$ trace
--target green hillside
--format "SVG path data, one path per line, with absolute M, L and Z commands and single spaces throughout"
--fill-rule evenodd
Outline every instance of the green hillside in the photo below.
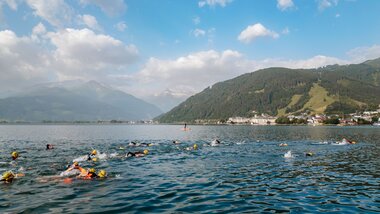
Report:
M 316 69 L 303 69 L 269 68 L 242 75 L 233 79 L 218 83 L 189 98 L 185 101 L 167 113 L 155 118 L 160 122 L 166 123 L 175 122 L 190 122 L 199 119 L 226 119 L 233 116 L 251 116 L 253 112 L 266 113 L 272 115 L 283 115 L 293 113 L 307 112 L 311 113 L 349 113 L 357 110 L 372 109 L 376 108 L 380 101 L 380 59 L 376 59 L 359 64 L 347 65 L 342 66 L 334 65 Z

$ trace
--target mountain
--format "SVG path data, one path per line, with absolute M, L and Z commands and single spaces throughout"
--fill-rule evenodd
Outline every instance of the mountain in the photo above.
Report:
M 156 118 L 160 122 L 166 123 L 173 122 L 190 122 L 199 119 L 226 119 L 233 116 L 250 116 L 254 113 L 265 113 L 278 116 L 292 113 L 293 114 L 308 112 L 309 114 L 318 113 L 351 113 L 357 110 L 372 109 L 376 109 L 380 102 L 380 57 L 379 59 L 367 61 L 363 63 L 339 66 L 340 65 L 333 65 L 315 69 L 301 69 L 271 68 L 260 70 L 242 75 L 230 80 L 217 83 L 212 86 L 205 89 L 201 92 L 191 97 L 170 111 Z
M 31 87 L 11 97 L 0 99 L 0 120 L 15 121 L 29 121 L 33 122 L 48 121 L 84 121 L 107 120 L 141 120 L 150 119 L 158 115 L 163 112 L 159 108 L 153 105 L 124 92 L 110 88 L 94 81 L 85 82 L 79 81 L 67 81 L 69 82 L 43 84 Z
M 176 106 L 180 103 L 184 101 L 189 96 L 185 93 L 177 92 L 172 90 L 166 89 L 166 90 L 158 94 L 152 95 L 153 96 L 144 97 L 144 99 L 151 103 L 153 103 L 165 112 L 167 112 Z

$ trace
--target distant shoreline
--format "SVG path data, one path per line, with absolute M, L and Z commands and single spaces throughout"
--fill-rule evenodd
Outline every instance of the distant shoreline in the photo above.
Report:
M 88 121 L 70 122 L 66 121 L 58 122 L 60 121 L 56 122 L 0 122 L 0 126 L 5 125 L 175 125 L 182 126 L 185 124 L 183 123 L 169 123 L 147 122 L 140 122 L 133 121 L 125 122 L 108 122 L 104 121 L 100 122 L 96 121 Z M 191 124 L 193 123 L 187 123 L 187 126 L 299 126 L 318 127 L 327 126 L 332 127 L 330 126 L 345 127 L 370 126 L 380 127 L 379 125 L 370 125 L 366 124 L 360 125 L 346 125 L 322 124 L 318 125 L 302 124 L 269 124 L 265 125 L 255 124 L 225 124 L 227 123 L 219 124 L 207 123 L 203 124 L 197 123 Z

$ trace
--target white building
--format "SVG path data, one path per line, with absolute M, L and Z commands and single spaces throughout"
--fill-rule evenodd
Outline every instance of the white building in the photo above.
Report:
M 246 124 L 250 124 L 255 125 L 253 124 L 262 125 L 275 124 L 276 117 L 268 116 L 259 116 L 255 115 L 255 116 L 250 118 L 240 117 L 232 117 L 228 119 L 228 123 Z

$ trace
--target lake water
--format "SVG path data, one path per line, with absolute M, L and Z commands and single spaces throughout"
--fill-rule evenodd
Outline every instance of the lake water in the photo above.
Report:
M 249 213 L 256 212 L 267 213 L 280 212 L 303 213 L 307 212 L 366 213 L 380 213 L 380 127 L 319 127 L 297 126 L 190 126 L 191 131 L 181 131 L 181 126 L 165 125 L 0 125 L 0 172 L 9 171 L 26 173 L 24 177 L 15 179 L 11 184 L 0 183 L 0 213 L 15 213 L 19 212 L 36 213 L 94 213 L 99 212 L 132 213 L 185 213 L 189 212 L 204 213 Z M 148 147 L 127 147 L 128 143 L 136 140 L 142 143 L 155 143 L 149 148 L 150 154 L 141 158 L 109 157 L 96 162 L 84 162 L 80 164 L 86 168 L 106 169 L 109 174 L 107 179 L 86 180 L 73 178 L 68 181 L 63 176 L 49 180 L 49 176 L 59 175 L 73 159 L 88 153 L 94 148 L 108 155 L 115 153 L 123 156 L 129 151 L 141 151 Z M 338 146 L 334 145 L 315 145 L 316 143 L 326 141 L 331 142 L 340 141 L 343 137 L 357 141 L 355 145 Z M 11 163 L 10 153 L 15 150 L 20 153 L 20 158 Z M 211 141 L 216 138 L 221 139 L 221 145 L 216 147 L 209 146 Z M 195 144 L 199 145 L 199 150 L 189 151 L 184 148 Z M 284 158 L 284 154 L 290 149 L 295 158 Z M 44 150 L 47 143 L 54 144 L 55 150 Z M 304 153 L 312 151 L 315 155 L 307 158 Z M 173 140 L 181 141 L 180 145 L 172 145 Z M 287 143 L 288 147 L 279 147 L 279 143 Z

